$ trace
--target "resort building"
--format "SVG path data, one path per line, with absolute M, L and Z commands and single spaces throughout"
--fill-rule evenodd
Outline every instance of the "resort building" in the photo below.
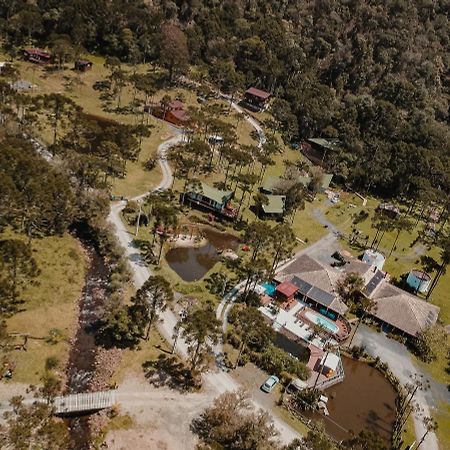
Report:
M 250 87 L 245 93 L 245 98 L 244 100 L 245 106 L 254 111 L 261 111 L 265 109 L 271 96 L 271 94 L 262 90 L 258 89 L 254 87 Z
M 237 209 L 232 207 L 231 200 L 233 197 L 233 191 L 221 190 L 210 186 L 202 182 L 194 186 L 186 193 L 185 200 L 191 207 L 196 206 L 200 208 L 229 219 L 235 219 L 237 215 Z
M 371 293 L 370 298 L 374 301 L 376 305 L 371 315 L 375 319 L 388 331 L 396 331 L 410 338 L 414 338 L 422 331 L 436 323 L 440 308 L 421 299 L 383 280 L 375 290 Z
M 351 332 L 351 328 L 344 316 L 348 308 L 336 292 L 337 284 L 346 273 L 358 273 L 362 278 L 365 284 L 364 295 L 375 302 L 375 306 L 369 315 L 389 331 L 395 331 L 405 336 L 413 338 L 426 328 L 436 323 L 440 308 L 429 303 L 389 283 L 387 274 L 379 269 L 380 263 L 376 258 L 370 264 L 352 257 L 346 259 L 344 265 L 338 268 L 318 261 L 306 255 L 302 255 L 295 260 L 276 275 L 272 283 L 273 287 L 271 297 L 282 303 L 280 307 L 290 311 L 294 306 L 289 297 L 282 295 L 287 292 L 305 306 L 296 312 L 296 317 L 305 323 L 313 326 L 318 324 L 322 326 L 324 333 L 328 334 L 339 342 L 345 340 Z M 413 275 L 419 271 L 412 271 Z M 277 294 L 281 288 L 281 295 Z M 269 303 L 265 298 L 265 305 Z

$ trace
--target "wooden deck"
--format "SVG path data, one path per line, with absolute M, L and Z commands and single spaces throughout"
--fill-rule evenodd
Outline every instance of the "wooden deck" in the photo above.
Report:
M 54 401 L 54 414 L 59 415 L 90 412 L 112 407 L 115 402 L 115 391 L 111 390 L 107 391 L 88 393 L 82 393 L 56 397 Z

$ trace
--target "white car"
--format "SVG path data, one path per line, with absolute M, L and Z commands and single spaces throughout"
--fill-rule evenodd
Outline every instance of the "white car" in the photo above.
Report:
M 280 381 L 278 377 L 274 375 L 272 375 L 262 384 L 261 389 L 263 391 L 267 393 L 270 393 L 279 382 Z

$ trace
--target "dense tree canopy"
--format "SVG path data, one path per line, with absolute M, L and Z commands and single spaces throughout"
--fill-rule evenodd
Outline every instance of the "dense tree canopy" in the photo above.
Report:
M 450 42 L 449 37 L 448 1 L 378 0 L 369 2 L 322 0 L 226 0 L 221 2 L 184 0 L 147 2 L 143 0 L 41 0 L 31 5 L 26 1 L 0 2 L 0 30 L 4 36 L 6 49 L 13 54 L 32 40 L 58 51 L 58 61 L 69 57 L 81 46 L 91 51 L 99 51 L 130 63 L 156 61 L 169 70 L 170 76 L 184 71 L 187 63 L 208 65 L 211 78 L 222 88 L 231 93 L 240 87 L 252 84 L 275 93 L 274 115 L 286 139 L 295 140 L 317 136 L 338 138 L 342 144 L 339 151 L 331 154 L 331 164 L 344 179 L 361 189 L 374 190 L 386 194 L 413 194 L 413 177 L 422 176 L 435 188 L 450 192 L 450 136 L 448 118 Z

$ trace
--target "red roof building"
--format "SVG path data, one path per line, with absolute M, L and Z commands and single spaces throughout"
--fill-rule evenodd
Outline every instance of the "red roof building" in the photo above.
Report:
M 252 87 L 245 92 L 245 104 L 251 109 L 256 111 L 260 111 L 265 109 L 267 105 L 267 102 L 272 94 L 259 89 Z
M 24 49 L 23 52 L 24 58 L 31 62 L 41 64 L 45 64 L 50 62 L 51 60 L 51 54 L 43 50 L 35 48 L 27 48 L 29 49 Z
M 171 110 L 167 111 L 165 115 L 165 119 L 166 121 L 178 126 L 184 125 L 188 120 L 188 117 L 185 111 L 181 109 L 174 109 L 176 110 Z
M 297 286 L 291 283 L 286 281 L 287 282 L 283 282 L 277 286 L 275 291 L 276 293 L 277 298 L 278 298 L 284 301 L 293 298 L 295 294 L 299 289 Z

